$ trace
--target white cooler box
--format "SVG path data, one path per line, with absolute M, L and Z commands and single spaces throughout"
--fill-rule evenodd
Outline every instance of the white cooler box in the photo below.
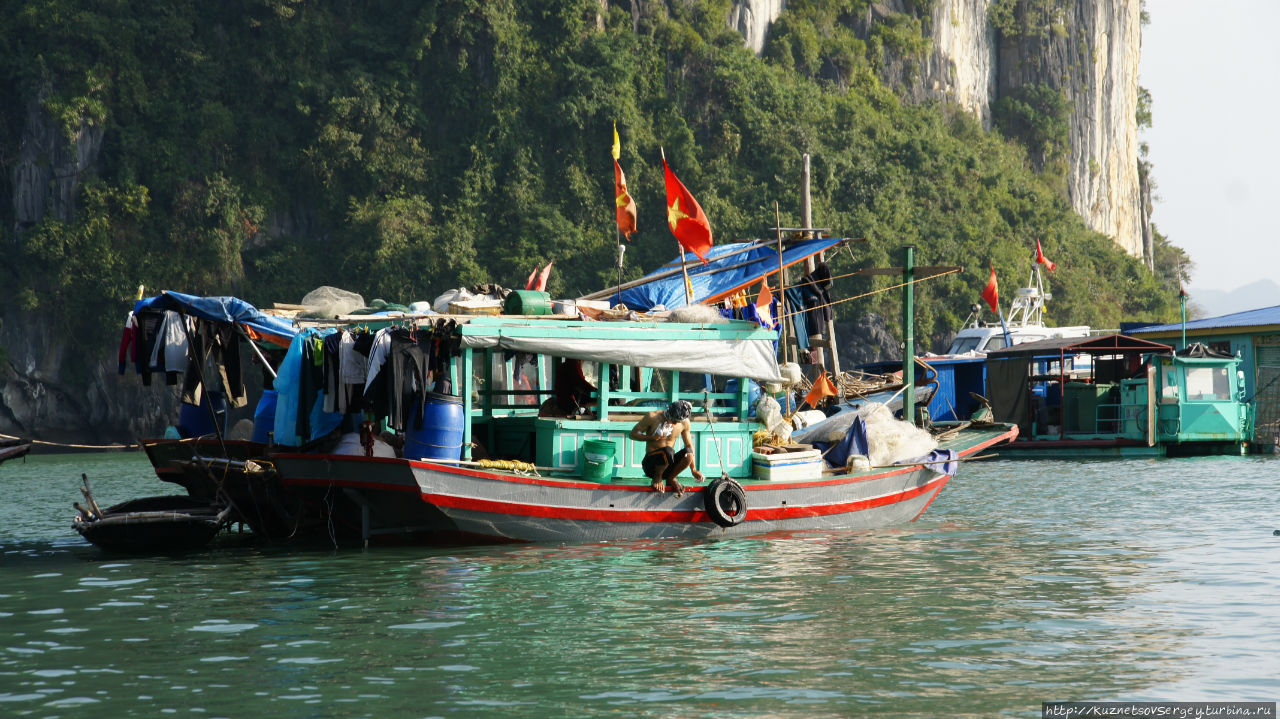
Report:
M 825 465 L 819 450 L 811 449 L 801 451 L 764 454 L 757 452 L 752 452 L 752 465 L 753 477 L 758 480 L 787 481 L 820 479 Z

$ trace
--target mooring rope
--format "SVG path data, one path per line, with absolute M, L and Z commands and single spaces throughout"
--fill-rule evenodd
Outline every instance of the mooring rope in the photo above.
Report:
M 0 434 L 0 439 L 5 440 L 16 440 L 21 443 L 57 447 L 84 449 L 136 449 L 142 445 L 136 444 L 87 445 L 83 444 L 63 443 L 52 442 L 32 439 L 28 440 L 13 436 Z

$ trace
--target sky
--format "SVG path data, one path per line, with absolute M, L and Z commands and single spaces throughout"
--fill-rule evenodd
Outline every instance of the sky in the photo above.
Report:
M 1280 23 L 1280 3 L 1273 0 L 1146 0 L 1150 22 L 1143 30 L 1139 84 L 1152 94 L 1153 127 L 1140 131 L 1140 140 L 1148 144 L 1156 187 L 1152 221 L 1173 245 L 1183 248 L 1195 263 L 1189 290 L 1231 290 L 1266 278 L 1280 283 L 1280 138 L 1277 120 L 1280 110 L 1280 45 L 1274 38 Z

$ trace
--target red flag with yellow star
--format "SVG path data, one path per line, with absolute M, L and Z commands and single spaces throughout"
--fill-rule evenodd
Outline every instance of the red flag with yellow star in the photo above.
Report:
M 713 243 L 712 232 L 708 221 L 701 207 L 670 169 L 664 157 L 663 161 L 667 203 L 667 219 L 671 232 L 684 249 L 695 254 L 703 263 L 707 263 L 706 256 Z

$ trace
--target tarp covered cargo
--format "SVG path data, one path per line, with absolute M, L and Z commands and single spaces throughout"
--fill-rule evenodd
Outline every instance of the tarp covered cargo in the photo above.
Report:
M 246 301 L 231 296 L 208 297 L 196 296 L 164 290 L 160 295 L 140 300 L 135 304 L 134 312 L 175 310 L 194 317 L 211 321 L 242 325 L 250 330 L 255 337 L 286 348 L 298 331 L 289 320 L 265 314 Z
M 749 287 L 768 275 L 778 273 L 779 262 L 776 244 L 765 242 L 727 244 L 715 247 L 707 255 L 709 262 L 704 265 L 691 252 L 685 255 L 695 303 L 713 303 Z M 678 258 L 638 281 L 654 278 L 637 286 L 610 294 L 610 303 L 614 305 L 621 303 L 634 310 L 646 311 L 660 304 L 670 310 L 686 305 L 684 281 Z M 782 265 L 791 266 L 815 254 L 832 248 L 844 240 L 840 238 L 821 238 L 790 243 L 784 246 Z

